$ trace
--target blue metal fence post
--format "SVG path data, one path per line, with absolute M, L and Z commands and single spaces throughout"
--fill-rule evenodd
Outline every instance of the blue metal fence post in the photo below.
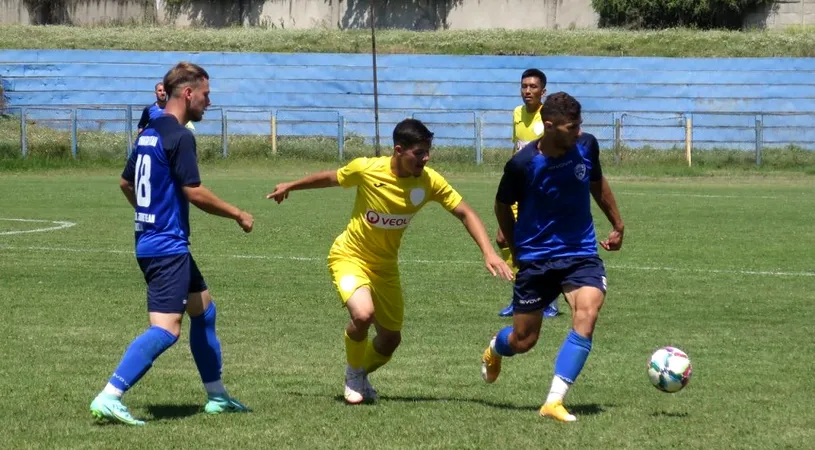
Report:
M 345 119 L 343 115 L 339 113 L 338 118 L 338 133 L 337 137 L 338 141 L 338 156 L 340 161 L 344 161 L 344 151 L 345 129 Z
M 21 144 L 21 149 L 22 157 L 26 158 L 28 154 L 27 141 L 27 125 L 26 121 L 27 111 L 24 106 L 21 110 L 21 123 L 20 127 L 21 131 L 21 136 L 20 140 Z
M 475 142 L 476 160 L 476 164 L 479 165 L 483 163 L 482 132 L 482 122 L 483 116 L 481 115 L 475 116 L 474 112 L 474 122 L 475 126 L 474 135 Z
M 126 157 L 129 157 L 133 146 L 132 121 L 132 105 L 127 105 L 126 110 L 126 141 Z
M 225 158 L 228 156 L 228 130 L 227 111 L 222 109 L 222 157 Z
M 77 109 L 73 108 L 71 111 L 71 151 L 73 159 L 77 159 L 78 155 L 77 134 Z

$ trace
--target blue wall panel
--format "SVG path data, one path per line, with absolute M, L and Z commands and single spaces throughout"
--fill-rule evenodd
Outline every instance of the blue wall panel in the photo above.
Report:
M 621 119 L 625 145 L 646 144 L 661 147 L 683 145 L 685 116 L 693 116 L 695 145 L 754 147 L 756 119 L 762 120 L 764 141 L 773 145 L 797 144 L 815 148 L 815 75 L 815 58 L 652 58 L 403 55 L 379 55 L 380 132 L 387 143 L 393 124 L 410 115 L 428 122 L 441 143 L 448 141 L 470 146 L 480 120 L 483 146 L 509 147 L 511 111 L 519 102 L 519 75 L 525 68 L 538 67 L 547 73 L 549 93 L 564 89 L 577 97 L 584 106 L 584 126 L 606 145 L 614 140 L 613 120 Z M 46 106 L 28 111 L 28 118 L 54 124 L 70 119 L 70 111 L 53 110 L 55 106 L 86 105 L 106 109 L 77 111 L 79 129 L 123 130 L 126 125 L 125 104 L 132 107 L 133 128 L 143 106 L 153 101 L 152 87 L 176 61 L 187 60 L 201 64 L 211 73 L 213 107 L 195 131 L 200 134 L 220 134 L 222 109 L 226 110 L 230 134 L 269 134 L 271 114 L 277 115 L 279 135 L 336 135 L 338 116 L 344 117 L 347 132 L 369 138 L 375 135 L 370 55 L 208 53 L 52 50 L 22 51 L 0 50 L 0 76 L 10 106 Z

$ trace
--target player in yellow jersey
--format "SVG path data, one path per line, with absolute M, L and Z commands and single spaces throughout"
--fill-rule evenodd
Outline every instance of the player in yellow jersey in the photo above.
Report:
M 538 69 L 531 68 L 524 71 L 521 76 L 521 94 L 524 104 L 516 107 L 513 112 L 512 140 L 513 144 L 513 155 L 526 145 L 542 136 L 544 129 L 544 125 L 541 117 L 542 99 L 546 92 L 546 85 L 547 79 L 544 73 Z M 502 255 L 513 270 L 518 271 L 513 264 L 511 252 L 499 227 L 496 239 L 496 243 L 501 250 Z M 543 316 L 548 317 L 555 317 L 559 314 L 556 300 L 543 310 Z M 509 304 L 498 313 L 502 317 L 510 317 L 514 314 L 511 300 Z M 517 203 L 511 207 L 512 211 L 517 220 Z
M 335 239 L 328 256 L 328 268 L 340 299 L 351 316 L 345 331 L 345 344 L 347 360 L 344 397 L 347 403 L 355 404 L 376 399 L 376 392 L 369 382 L 368 375 L 389 361 L 400 342 L 404 307 L 398 264 L 398 252 L 404 231 L 416 213 L 430 201 L 437 202 L 459 219 L 482 251 L 486 268 L 493 275 L 508 280 L 513 278 L 512 270 L 494 250 L 482 221 L 440 174 L 426 166 L 429 159 L 433 135 L 419 120 L 405 119 L 396 126 L 393 132 L 393 156 L 355 159 L 341 169 L 315 173 L 293 182 L 278 184 L 273 192 L 266 197 L 281 203 L 291 191 L 335 186 L 356 187 L 356 196 L 350 222 L 344 232 Z M 368 331 L 372 324 L 376 329 L 376 337 L 369 342 Z

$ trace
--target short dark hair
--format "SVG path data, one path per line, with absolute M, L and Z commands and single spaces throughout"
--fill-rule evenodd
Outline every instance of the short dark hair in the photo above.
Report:
M 209 80 L 209 74 L 201 67 L 195 64 L 187 62 L 180 62 L 167 72 L 162 82 L 168 97 L 173 97 L 177 90 L 186 85 L 191 85 L 195 87 L 205 79 Z
M 411 118 L 407 118 L 398 123 L 393 130 L 393 138 L 394 146 L 398 145 L 404 148 L 409 148 L 421 143 L 431 144 L 434 135 L 421 121 Z
M 541 115 L 543 120 L 554 122 L 564 119 L 568 121 L 575 121 L 579 119 L 581 115 L 581 104 L 572 96 L 564 92 L 558 92 L 547 96 L 542 108 Z
M 546 87 L 547 80 L 546 75 L 540 70 L 535 68 L 526 69 L 522 74 L 521 79 L 522 80 L 529 77 L 535 77 L 539 79 L 542 87 Z

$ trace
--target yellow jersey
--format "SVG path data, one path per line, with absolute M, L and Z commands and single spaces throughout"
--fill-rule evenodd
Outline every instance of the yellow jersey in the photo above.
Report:
M 398 177 L 391 172 L 391 156 L 369 158 L 365 157 L 357 158 L 337 171 L 337 178 L 340 185 L 346 188 L 357 186 L 355 201 L 350 221 L 345 231 L 336 238 L 331 251 L 335 254 L 356 258 L 370 265 L 396 265 L 398 258 L 398 253 L 403 233 L 415 214 L 430 201 L 438 202 L 448 211 L 455 209 L 463 198 L 442 176 L 432 169 L 425 167 L 420 177 Z
M 526 108 L 526 105 L 520 105 L 515 108 L 513 112 L 513 128 L 512 141 L 514 145 L 514 149 L 513 153 L 516 152 L 532 141 L 540 137 L 544 131 L 544 127 L 540 112 L 542 107 L 541 105 L 535 113 L 529 113 Z

